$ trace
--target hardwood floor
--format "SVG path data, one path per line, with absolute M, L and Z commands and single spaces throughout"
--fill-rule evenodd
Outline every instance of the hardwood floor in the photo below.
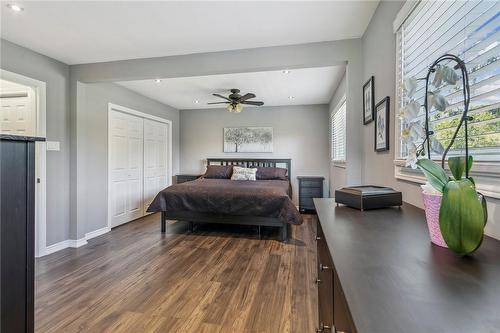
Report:
M 78 249 L 67 249 L 36 261 L 36 332 L 96 332 L 221 332 L 274 333 L 289 332 L 306 333 L 315 331 L 317 319 L 317 289 L 313 282 L 316 274 L 315 216 L 306 215 L 302 226 L 292 226 L 290 242 L 286 244 L 277 241 L 278 230 L 263 229 L 263 240 L 258 240 L 254 227 L 216 226 L 201 226 L 192 233 L 188 233 L 185 222 L 169 224 L 169 235 L 160 234 L 159 213 L 119 227 L 107 234 L 89 241 L 88 245 Z

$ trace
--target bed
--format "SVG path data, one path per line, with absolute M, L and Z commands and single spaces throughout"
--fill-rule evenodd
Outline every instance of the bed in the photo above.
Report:
M 281 228 L 281 239 L 287 242 L 289 224 L 302 224 L 302 218 L 291 199 L 291 187 L 289 178 L 281 179 L 246 181 L 236 181 L 228 179 L 209 179 L 201 177 L 196 180 L 170 186 L 159 192 L 149 207 L 147 212 L 161 212 L 161 232 L 166 233 L 166 220 L 174 220 L 198 223 L 219 223 L 258 226 L 260 236 L 260 226 L 266 226 L 277 227 Z M 286 168 L 287 174 L 291 175 L 291 159 L 217 159 L 211 158 L 207 160 L 207 166 L 213 165 L 270 168 Z

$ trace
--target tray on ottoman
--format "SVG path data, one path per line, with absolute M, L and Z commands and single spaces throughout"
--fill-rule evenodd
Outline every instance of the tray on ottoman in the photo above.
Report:
M 343 204 L 360 210 L 381 208 L 393 206 L 402 206 L 402 193 L 391 188 L 371 185 L 365 185 L 363 186 L 358 186 L 346 187 L 335 191 L 335 201 L 337 204 Z

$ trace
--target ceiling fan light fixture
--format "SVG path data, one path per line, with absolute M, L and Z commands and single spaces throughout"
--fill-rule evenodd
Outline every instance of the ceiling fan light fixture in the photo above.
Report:
M 239 104 L 228 104 L 228 106 L 226 108 L 228 112 L 235 113 L 240 113 L 243 109 L 243 105 Z

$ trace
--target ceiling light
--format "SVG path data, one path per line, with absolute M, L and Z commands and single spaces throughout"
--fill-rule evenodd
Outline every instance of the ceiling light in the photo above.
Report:
M 287 97 L 291 100 L 296 99 L 294 98 L 296 97 L 292 96 Z
M 242 105 L 238 103 L 239 104 L 228 104 L 227 108 L 226 106 L 227 111 L 231 112 L 232 113 L 239 113 L 243 110 L 243 106 Z
M 194 102 L 195 104 L 199 104 L 199 100 L 195 100 Z
M 12 4 L 7 4 L 7 7 L 12 10 L 16 12 L 20 12 L 24 10 L 25 9 L 19 6 L 20 5 Z
M 288 74 L 292 72 L 289 70 L 283 70 L 282 73 L 284 74 Z
M 159 79 L 155 79 L 156 84 L 157 83 L 159 83 L 163 80 Z

